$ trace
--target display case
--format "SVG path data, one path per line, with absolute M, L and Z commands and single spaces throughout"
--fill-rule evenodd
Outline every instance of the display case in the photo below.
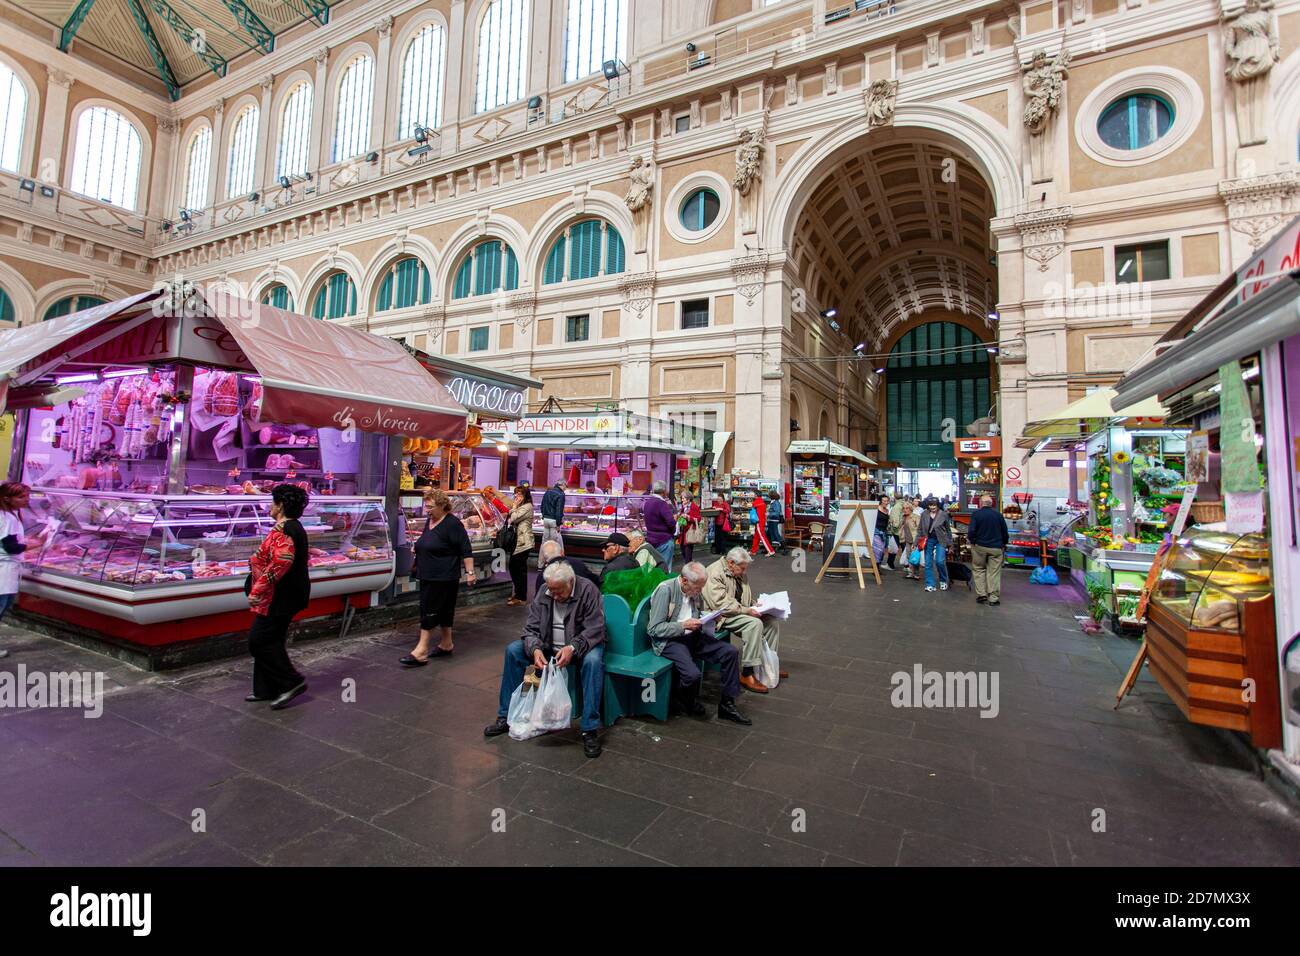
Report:
M 780 495 L 781 483 L 778 479 L 772 479 L 759 476 L 733 474 L 730 478 L 731 491 L 730 496 L 730 508 L 731 536 L 737 539 L 748 539 L 752 534 L 749 515 L 755 498 L 758 494 L 770 497 L 773 492 Z
M 803 462 L 795 461 L 793 465 L 793 516 L 817 519 L 825 518 L 827 514 L 827 500 L 831 497 L 826 474 L 826 463 L 821 461 L 813 462 Z
M 445 492 L 451 502 L 451 511 L 463 524 L 471 543 L 476 564 L 488 564 L 492 559 L 492 549 L 497 533 L 506 521 L 506 516 L 477 492 Z M 423 532 L 426 516 L 423 492 L 402 492 L 398 500 L 396 563 L 397 589 L 399 593 L 415 592 L 419 587 L 407 580 L 414 562 L 413 546 Z
M 1277 669 L 1269 540 L 1263 535 L 1202 532 L 1180 539 L 1165 553 L 1147 611 L 1146 637 L 1149 666 L 1163 687 L 1190 721 L 1247 732 L 1257 748 L 1275 746 L 1280 739 L 1280 692 Z M 1254 693 L 1242 693 L 1248 679 Z
M 564 517 L 559 530 L 565 539 L 573 538 L 580 541 L 597 542 L 614 532 L 644 531 L 643 504 L 649 495 L 617 495 L 605 493 L 576 493 L 568 490 L 565 494 Z M 545 489 L 534 489 L 532 493 L 534 509 L 534 530 L 540 535 L 543 527 L 541 509 Z
M 143 625 L 247 608 L 242 582 L 249 571 L 249 559 L 275 523 L 270 516 L 270 495 L 207 495 L 161 496 L 37 487 L 32 492 L 24 536 L 36 545 L 25 552 L 22 591 Z M 382 499 L 365 497 L 314 496 L 301 520 L 310 542 L 309 570 L 314 597 L 383 590 L 392 580 L 394 556 Z
M 1036 516 L 1031 515 L 1017 519 L 1007 519 L 1009 538 L 1005 557 L 1006 565 L 1036 568 L 1042 564 L 1042 537 L 1038 527 Z
M 1077 531 L 1083 526 L 1081 522 L 1086 518 L 1086 511 L 1070 511 L 1057 515 L 1040 530 L 1040 534 L 1045 544 L 1049 563 L 1058 563 L 1063 549 L 1072 548 L 1075 544 Z M 1070 567 L 1067 563 L 1062 566 Z

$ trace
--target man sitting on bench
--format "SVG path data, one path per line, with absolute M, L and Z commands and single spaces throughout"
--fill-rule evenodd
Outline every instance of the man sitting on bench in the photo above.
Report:
M 538 558 L 539 564 L 534 590 L 534 596 L 544 589 L 543 574 L 545 567 L 556 561 L 568 563 L 574 570 L 577 576 L 587 579 L 599 587 L 599 580 L 584 561 L 566 556 L 561 542 L 553 539 L 545 542 L 540 546 Z
M 737 546 L 729 550 L 726 555 L 708 567 L 704 593 L 704 603 L 708 610 L 722 610 L 721 624 L 728 631 L 740 638 L 741 646 L 741 666 L 751 672 L 741 675 L 740 684 L 752 693 L 769 694 L 769 688 L 752 673 L 753 668 L 761 668 L 763 663 L 762 650 L 764 643 L 775 652 L 779 643 L 779 624 L 776 620 L 762 617 L 754 608 L 755 599 L 746 574 L 754 557 L 742 547 Z M 783 679 L 788 676 L 782 669 L 778 676 Z
M 684 566 L 679 576 L 663 582 L 652 592 L 647 633 L 655 654 L 670 659 L 676 668 L 677 688 L 674 692 L 674 704 L 690 716 L 702 717 L 707 712 L 698 699 L 702 674 L 694 659 L 720 663 L 722 694 L 717 713 L 719 718 L 747 726 L 753 723 L 736 708 L 735 700 L 740 694 L 739 652 L 733 645 L 714 636 L 712 624 L 703 626 L 700 620 L 704 613 L 702 595 L 708 572 L 700 562 L 690 562 Z
M 603 668 L 605 627 L 602 598 L 598 589 L 589 581 L 578 578 L 568 561 L 556 561 L 548 565 L 543 573 L 545 588 L 529 602 L 524 637 L 509 644 L 505 650 L 503 672 L 499 695 L 499 711 L 495 722 L 484 729 L 484 736 L 494 737 L 509 731 L 507 716 L 512 694 L 523 680 L 526 667 L 530 662 L 541 670 L 552 657 L 561 670 L 572 664 L 580 669 L 583 703 L 581 727 L 585 755 L 590 758 L 599 757 L 602 749 L 597 734 L 600 727 L 604 672 Z

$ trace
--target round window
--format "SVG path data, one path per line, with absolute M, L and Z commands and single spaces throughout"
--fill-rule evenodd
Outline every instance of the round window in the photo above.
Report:
M 680 216 L 682 224 L 688 230 L 697 232 L 705 230 L 712 225 L 719 215 L 720 201 L 716 192 L 707 188 L 701 188 L 692 192 L 683 203 Z
M 1117 150 L 1137 150 L 1152 144 L 1168 132 L 1174 121 L 1174 109 L 1164 98 L 1151 93 L 1137 93 L 1122 97 L 1114 101 L 1103 110 L 1098 121 L 1098 133 L 1103 143 Z

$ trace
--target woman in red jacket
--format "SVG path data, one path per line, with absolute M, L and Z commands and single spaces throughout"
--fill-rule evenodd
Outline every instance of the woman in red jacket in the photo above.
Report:
M 757 554 L 760 543 L 761 542 L 769 557 L 775 553 L 766 535 L 767 511 L 767 503 L 762 493 L 758 493 L 753 497 L 752 506 L 753 519 L 751 522 L 753 534 L 751 548 L 751 554 Z
M 683 491 L 678 513 L 679 525 L 678 541 L 682 550 L 684 563 L 690 563 L 693 559 L 693 550 L 695 545 L 701 538 L 699 531 L 702 514 L 700 507 L 695 502 L 691 491 Z

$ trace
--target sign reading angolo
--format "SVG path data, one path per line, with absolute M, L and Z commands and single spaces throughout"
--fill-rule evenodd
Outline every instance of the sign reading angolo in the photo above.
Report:
M 523 390 L 502 385 L 490 383 L 466 376 L 457 376 L 446 382 L 447 389 L 458 402 L 473 411 L 517 417 L 522 413 L 525 402 L 525 395 Z

